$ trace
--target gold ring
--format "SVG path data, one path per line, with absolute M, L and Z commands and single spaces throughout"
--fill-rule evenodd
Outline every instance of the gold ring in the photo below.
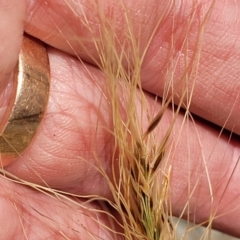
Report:
M 25 35 L 23 39 L 22 47 L 19 56 L 19 60 L 14 72 L 14 85 L 11 99 L 6 113 L 0 126 L 0 156 L 15 156 L 21 154 L 29 145 L 35 135 L 41 121 L 48 101 L 50 84 L 50 69 L 47 51 L 45 45 L 40 41 L 29 36 Z M 2 157 L 2 166 L 9 164 L 9 160 L 5 163 Z

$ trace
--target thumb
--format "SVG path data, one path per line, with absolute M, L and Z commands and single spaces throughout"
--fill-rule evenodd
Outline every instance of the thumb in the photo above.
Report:
M 11 91 L 13 76 L 13 71 L 15 66 L 17 62 L 18 56 L 21 46 L 22 39 L 24 26 L 25 8 L 24 1 L 12 0 L 6 1 L 0 0 L 0 37 L 1 41 L 0 52 L 0 60 L 1 58 L 0 65 L 0 133 L 1 131 L 1 121 L 3 117 L 11 95 L 8 91 Z

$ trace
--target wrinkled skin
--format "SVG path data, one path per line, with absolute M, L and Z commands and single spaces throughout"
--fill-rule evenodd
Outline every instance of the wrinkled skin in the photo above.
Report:
M 24 31 L 47 43 L 51 69 L 51 87 L 49 103 L 42 123 L 34 140 L 26 151 L 5 169 L 16 176 L 31 182 L 41 184 L 45 181 L 50 187 L 82 195 L 99 195 L 111 199 L 111 194 L 106 181 L 92 165 L 95 153 L 103 164 L 106 172 L 110 172 L 110 161 L 113 147 L 110 133 L 101 129 L 96 132 L 96 124 L 99 117 L 100 124 L 107 127 L 111 126 L 111 115 L 107 103 L 103 101 L 99 111 L 99 102 L 102 96 L 96 78 L 100 86 L 104 86 L 104 78 L 102 73 L 94 64 L 78 42 L 74 36 L 80 39 L 89 35 L 87 29 L 81 25 L 81 11 L 85 11 L 86 16 L 91 19 L 91 26 L 97 28 L 97 21 L 92 10 L 91 1 L 75 1 L 49 0 L 45 1 L 37 0 L 0 0 L 0 28 L 1 38 L 0 57 L 5 61 L 0 61 L 1 87 L 1 105 L 11 92 L 6 90 L 6 85 L 11 82 L 11 74 L 16 64 Z M 240 96 L 240 67 L 239 16 L 240 2 L 219 0 L 214 6 L 205 29 L 205 33 L 202 43 L 202 52 L 190 110 L 200 117 L 195 123 L 190 122 L 188 128 L 182 130 L 181 137 L 171 158 L 172 172 L 171 200 L 173 214 L 178 216 L 187 202 L 189 177 L 192 183 L 198 183 L 190 202 L 190 219 L 200 222 L 208 219 L 211 211 L 226 215 L 215 220 L 214 227 L 235 236 L 240 236 L 239 220 L 240 212 L 240 166 L 236 166 L 240 153 Z M 77 208 L 74 204 L 68 203 L 70 207 L 66 207 L 63 202 L 36 191 L 9 181 L 1 177 L 0 207 L 1 211 L 0 225 L 5 227 L 0 230 L 1 239 L 21 239 L 37 237 L 37 239 L 60 239 L 60 229 L 71 239 L 86 239 L 87 229 L 103 239 L 114 239 L 110 233 L 92 220 L 93 213 L 86 209 Z M 142 73 L 142 88 L 154 95 L 162 96 L 164 87 L 164 77 L 166 73 L 165 63 L 167 62 L 172 33 L 172 18 L 167 17 L 157 30 L 143 64 Z M 165 5 L 156 0 L 147 1 L 143 0 L 137 1 L 126 1 L 126 7 L 131 13 L 131 19 L 135 27 L 143 30 L 140 41 L 144 47 L 159 18 L 165 10 Z M 176 42 L 174 51 L 179 52 L 183 40 L 180 33 L 189 16 L 191 8 L 189 1 L 182 1 L 181 4 L 170 11 L 169 16 L 175 12 Z M 194 43 L 198 29 L 202 10 L 210 6 L 210 0 L 196 7 L 197 13 L 193 19 L 189 43 L 190 53 L 196 50 Z M 203 165 L 202 154 L 205 156 L 215 200 L 211 203 L 209 185 Z M 108 17 L 114 11 L 114 0 L 101 1 Z M 222 126 L 235 134 L 229 142 L 229 133 L 223 133 L 219 139 L 219 130 Z M 165 129 L 168 123 L 166 116 L 157 129 L 161 140 L 161 129 Z M 90 40 L 86 45 L 92 56 L 98 56 Z M 183 70 L 181 63 L 181 56 L 174 76 L 180 76 Z M 158 110 L 153 96 L 146 95 L 149 106 L 154 105 Z M 98 214 L 98 218 L 105 224 L 109 224 L 107 217 Z M 180 129 L 183 116 L 180 114 L 175 127 Z M 117 24 L 122 25 L 121 11 L 116 11 L 118 18 Z M 188 149 L 191 149 L 191 162 L 186 161 Z M 35 209 L 47 217 L 38 220 L 39 213 Z M 81 62 L 73 56 L 77 54 L 85 63 Z M 120 39 L 125 36 L 115 30 Z M 89 202 L 88 207 L 98 207 Z M 47 218 L 55 220 L 52 224 Z M 141 102 L 137 101 L 139 110 Z M 96 147 L 93 142 L 100 143 Z M 181 89 L 176 88 L 180 95 Z M 76 231 L 68 230 L 73 227 Z M 166 114 L 171 114 L 169 109 Z M 104 113 L 101 117 L 101 109 Z

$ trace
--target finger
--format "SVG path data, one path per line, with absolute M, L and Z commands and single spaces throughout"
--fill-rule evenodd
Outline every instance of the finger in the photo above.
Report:
M 5 169 L 24 179 L 82 195 L 98 195 L 111 198 L 111 194 L 107 180 L 99 171 L 100 166 L 107 176 L 111 176 L 112 160 L 114 149 L 114 139 L 111 132 L 113 128 L 111 110 L 107 93 L 108 89 L 105 79 L 101 71 L 87 64 L 83 64 L 76 59 L 53 49 L 49 49 L 50 63 L 52 74 L 52 79 L 49 103 L 44 119 L 35 139 L 26 151 L 12 164 Z M 228 136 L 219 137 L 219 130 L 199 121 L 183 123 L 183 116 L 179 115 L 174 127 L 173 132 L 169 141 L 174 148 L 167 156 L 168 163 L 173 166 L 172 179 L 172 193 L 173 213 L 179 215 L 187 201 L 189 195 L 193 200 L 188 209 L 196 221 L 209 218 L 209 212 L 217 207 L 217 214 L 229 212 L 225 217 L 217 219 L 215 227 L 220 227 L 224 230 L 239 234 L 238 230 L 228 219 L 237 219 L 239 215 L 239 210 L 228 212 L 233 208 L 237 207 L 239 200 L 239 194 L 235 187 L 240 180 L 239 168 L 237 167 L 232 177 L 233 169 L 240 154 L 240 144 L 238 139 L 229 142 Z M 172 117 L 172 110 L 167 110 L 159 126 L 155 131 L 157 135 L 156 145 L 160 143 Z M 150 119 L 161 108 L 151 96 L 146 96 Z M 120 91 L 123 113 L 128 109 L 127 91 Z M 141 98 L 135 100 L 140 117 L 143 109 Z M 144 117 L 142 125 L 147 126 L 148 120 Z M 212 193 L 213 188 L 214 203 L 210 202 Z M 193 189 L 187 187 L 191 183 L 195 190 L 192 194 Z M 201 208 L 200 213 L 195 209 Z M 228 187 L 224 184 L 229 182 Z
M 240 134 L 239 114 L 240 110 L 239 84 L 238 77 L 240 73 L 239 67 L 240 57 L 239 28 L 238 13 L 240 9 L 240 3 L 235 1 L 217 1 L 193 2 L 185 1 L 175 5 L 170 2 L 148 1 L 142 1 L 137 4 L 133 1 L 122 1 L 118 4 L 114 1 L 102 1 L 100 5 L 96 6 L 93 1 L 82 2 L 68 1 L 57 1 L 49 0 L 44 2 L 40 1 L 29 1 L 28 16 L 26 31 L 42 39 L 51 45 L 72 54 L 76 54 L 86 61 L 94 61 L 100 58 L 94 44 L 98 41 L 107 41 L 103 38 L 104 30 L 102 16 L 106 18 L 107 27 L 111 29 L 117 40 L 117 48 L 120 52 L 125 44 L 129 56 L 134 55 L 133 45 L 129 39 L 129 31 L 128 24 L 132 24 L 133 36 L 138 36 L 140 51 L 140 56 L 150 39 L 152 39 L 142 65 L 142 87 L 146 90 L 162 97 L 166 82 L 174 81 L 174 89 L 177 95 L 181 95 L 184 84 L 188 82 L 190 93 L 194 85 L 194 93 L 191 99 L 190 111 L 218 125 Z M 186 78 L 185 72 L 187 67 L 190 69 Z M 151 37 L 156 27 L 153 39 Z M 129 20 L 126 24 L 126 15 Z
M 174 133 L 170 140 L 170 153 L 166 153 L 166 173 L 170 165 L 172 167 L 170 179 L 171 205 L 174 215 L 185 218 L 196 223 L 210 223 L 210 226 L 231 235 L 240 236 L 239 228 L 233 223 L 238 221 L 240 212 L 239 203 L 240 199 L 238 185 L 240 170 L 239 164 L 240 156 L 240 140 L 238 136 L 232 136 L 227 131 L 219 135 L 219 129 L 197 120 L 194 122 L 187 120 L 183 126 L 180 121 L 181 115 L 177 120 L 174 127 Z M 167 130 L 160 128 L 161 133 Z M 167 125 L 167 119 L 165 124 Z
M 8 97 L 12 87 L 13 73 L 14 68 L 17 62 L 22 40 L 24 25 L 25 13 L 26 7 L 24 1 L 11 0 L 9 1 L 0 0 L 0 26 L 1 40 L 0 55 L 2 60 L 0 62 L 0 101 L 1 105 L 0 116 L 0 122 L 3 117 L 7 107 L 9 99 Z
M 1 41 L 0 56 L 4 56 L 4 61 L 0 61 L 0 67 L 1 73 L 10 74 L 15 66 L 17 62 L 18 56 L 20 49 L 24 26 L 25 12 L 26 7 L 24 3 L 19 1 L 14 0 L 6 1 L 0 0 L 0 10 L 1 16 L 0 23 Z
M 2 160 L 7 162 L 6 159 L 17 160 L 14 164 L 6 168 L 16 175 L 26 180 L 33 181 L 40 184 L 48 185 L 51 187 L 83 194 L 98 194 L 104 196 L 109 194 L 109 189 L 103 177 L 97 168 L 97 161 L 105 164 L 105 172 L 110 175 L 110 160 L 112 156 L 113 136 L 107 130 L 111 125 L 111 120 L 107 114 L 103 114 L 99 109 L 99 103 L 105 112 L 110 112 L 106 98 L 103 102 L 103 92 L 99 91 L 100 85 L 104 83 L 103 75 L 100 70 L 90 66 L 87 67 L 74 58 L 53 49 L 49 49 L 49 56 L 51 71 L 50 96 L 47 109 L 41 125 L 36 135 L 37 135 L 25 152 L 17 157 L 1 156 Z M 98 187 L 100 182 L 105 182 L 100 189 Z
M 0 176 L 0 184 L 1 188 L 0 199 L 0 206 L 2 217 L 0 221 L 3 227 L 1 229 L 1 239 L 28 239 L 35 238 L 40 239 L 116 239 L 116 234 L 114 238 L 113 235 L 109 230 L 110 220 L 112 224 L 114 219 L 110 219 L 107 215 L 99 212 L 100 208 L 95 204 L 91 203 L 89 204 L 68 200 L 64 197 L 55 197 L 50 193 L 44 193 L 30 188 L 23 185 L 13 183 L 6 179 Z

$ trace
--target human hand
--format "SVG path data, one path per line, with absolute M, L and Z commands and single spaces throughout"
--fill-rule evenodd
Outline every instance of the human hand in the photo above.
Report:
M 102 175 L 93 167 L 95 154 L 104 165 L 108 175 L 111 171 L 110 164 L 113 151 L 113 139 L 110 133 L 102 128 L 96 131 L 96 123 L 109 128 L 112 122 L 107 103 L 102 97 L 105 82 L 103 72 L 91 64 L 82 63 L 75 57 L 76 55 L 86 62 L 95 63 L 90 56 L 99 57 L 90 38 L 91 34 L 81 23 L 82 10 L 91 21 L 91 26 L 97 32 L 97 19 L 90 2 L 80 4 L 69 1 L 48 1 L 29 2 L 10 1 L 1 7 L 3 17 L 1 21 L 2 43 L 1 56 L 6 56 L 5 61 L 1 61 L 0 70 L 6 80 L 14 68 L 21 45 L 23 30 L 52 46 L 48 48 L 52 77 L 49 104 L 42 124 L 35 139 L 26 151 L 12 164 L 6 167 L 6 170 L 22 179 L 64 191 L 82 195 L 99 195 L 111 199 L 109 187 Z M 198 182 L 189 204 L 190 218 L 200 222 L 209 218 L 210 211 L 217 210 L 217 215 L 224 213 L 228 214 L 215 220 L 215 228 L 240 236 L 238 226 L 231 223 L 238 222 L 239 211 L 238 164 L 233 175 L 231 175 L 240 154 L 239 137 L 234 137 L 231 141 L 225 132 L 219 139 L 219 130 L 211 124 L 198 119 L 189 126 L 184 125 L 175 149 L 171 155 L 172 175 L 171 197 L 173 214 L 179 215 L 188 199 L 189 180 L 193 185 Z M 196 78 L 190 110 L 202 118 L 240 134 L 239 115 L 239 75 L 240 47 L 237 40 L 239 28 L 237 18 L 232 12 L 240 7 L 218 1 L 214 7 L 205 28 L 198 74 Z M 22 229 L 28 229 L 27 237 L 41 232 L 44 220 L 40 222 L 35 221 L 40 214 L 34 210 L 41 204 L 41 214 L 68 228 L 80 218 L 82 225 L 74 225 L 77 231 L 67 232 L 69 238 L 81 238 L 86 230 L 95 230 L 98 235 L 110 234 L 104 229 L 95 225 L 95 221 L 91 221 L 93 215 L 92 211 L 77 209 L 73 204 L 64 209 L 64 202 L 49 198 L 44 194 L 10 182 L 1 178 L 2 202 L 1 207 L 6 216 L 3 225 L 12 226 L 0 235 L 8 239 L 24 233 Z M 176 83 L 175 91 L 181 94 L 181 86 L 177 84 L 184 71 L 184 56 L 182 47 L 186 33 L 185 28 L 189 15 L 190 7 L 186 1 L 183 8 L 175 8 L 175 33 L 174 55 L 169 58 L 169 50 L 171 46 L 173 9 L 168 14 L 165 20 L 158 28 L 143 63 L 142 70 L 142 88 L 148 92 L 162 96 L 168 70 L 168 63 L 176 58 L 177 65 L 173 78 Z M 141 46 L 145 46 L 166 7 L 153 0 L 138 5 L 133 1 L 128 3 L 135 29 L 142 29 Z M 189 44 L 190 56 L 194 53 L 198 29 L 199 14 L 195 18 L 189 33 Z M 58 236 L 57 225 L 50 225 L 46 220 L 45 233 L 39 237 L 44 239 L 49 236 Z M 203 156 L 204 154 L 215 200 L 211 203 L 209 182 L 203 169 Z M 160 142 L 162 135 L 160 131 L 168 126 L 168 117 L 164 117 L 158 128 Z M 149 105 L 160 109 L 160 105 L 156 106 L 154 97 L 146 96 Z M 183 119 L 180 113 L 174 129 L 180 129 Z M 116 7 L 118 24 L 122 25 L 121 11 Z M 106 2 L 107 16 L 111 17 L 111 2 Z M 120 40 L 124 38 L 120 25 L 116 33 Z M 208 4 L 196 7 L 196 13 L 200 13 Z M 19 220 L 19 211 L 21 218 L 25 220 L 23 227 Z M 108 220 L 103 216 L 101 220 L 106 224 Z M 227 33 L 226 37 L 222 38 L 221 33 Z M 166 116 L 171 115 L 171 111 L 167 110 Z M 188 149 L 191 149 L 191 154 L 187 157 Z M 94 204 L 90 203 L 90 207 L 97 208 Z M 224 5 L 225 11 L 219 14 Z M 88 229 L 83 228 L 85 221 Z M 83 44 L 89 52 L 84 51 Z M 93 143 L 101 143 L 96 147 Z

